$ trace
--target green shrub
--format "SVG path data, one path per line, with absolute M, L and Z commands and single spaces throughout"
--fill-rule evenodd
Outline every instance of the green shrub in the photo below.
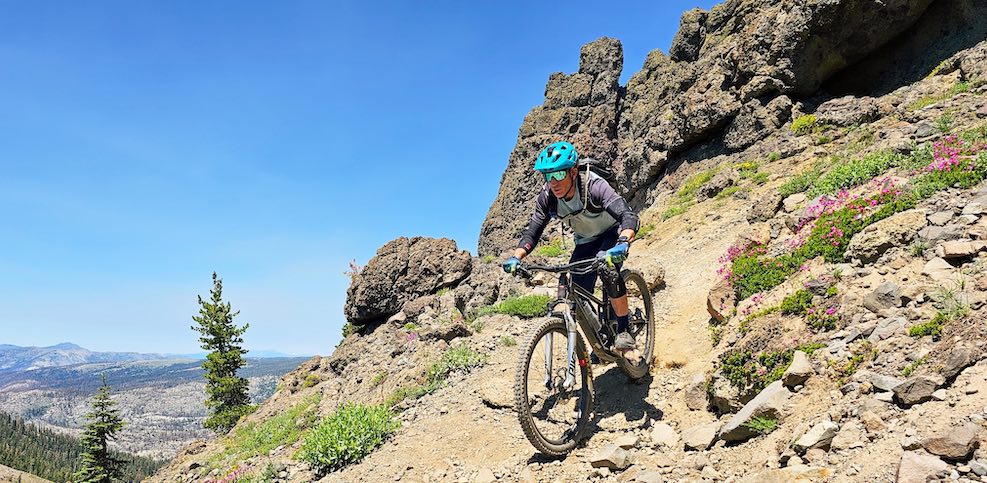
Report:
M 786 257 L 775 259 L 765 257 L 761 258 L 754 254 L 748 254 L 738 257 L 733 261 L 731 282 L 739 299 L 743 300 L 757 293 L 766 291 L 783 283 L 797 268 L 799 264 L 793 263 L 793 259 Z
M 869 154 L 862 158 L 836 164 L 832 169 L 812 181 L 807 191 L 807 197 L 814 198 L 823 194 L 833 194 L 840 190 L 864 184 L 896 165 L 901 156 L 886 150 Z
M 661 219 L 664 221 L 684 213 L 688 210 L 689 205 L 675 205 L 665 210 L 661 215 Z
M 774 418 L 758 416 L 751 418 L 748 422 L 743 425 L 753 432 L 763 435 L 770 433 L 776 429 L 778 425 L 778 421 Z
M 347 403 L 338 408 L 335 412 L 323 421 L 307 435 L 297 457 L 310 464 L 317 473 L 323 474 L 360 461 L 381 444 L 400 427 L 400 422 L 396 420 L 389 407 L 382 405 L 369 406 L 360 404 Z
M 825 135 L 820 135 L 815 141 L 816 146 L 817 145 L 822 145 L 830 143 L 833 140 L 832 137 Z
M 938 312 L 934 318 L 927 322 L 915 325 L 909 328 L 908 334 L 913 337 L 931 336 L 937 341 L 941 336 L 943 327 L 947 321 L 947 318 L 943 312 Z
M 961 160 L 959 165 L 953 169 L 929 171 L 911 180 L 911 191 L 915 198 L 924 199 L 939 191 L 955 186 L 966 189 L 977 185 L 987 177 L 987 151 L 979 153 L 976 162 L 966 159 Z
M 817 179 L 822 175 L 822 171 L 818 165 L 807 171 L 799 174 L 791 178 L 779 187 L 779 194 L 783 197 L 787 197 L 793 194 L 803 192 L 810 188 Z
M 758 172 L 751 177 L 752 181 L 756 184 L 761 185 L 765 184 L 769 178 L 769 174 L 765 172 Z
M 787 315 L 804 315 L 807 309 L 812 306 L 812 301 L 813 297 L 812 293 L 806 290 L 802 289 L 786 297 L 782 302 L 780 306 L 781 313 Z
M 451 292 L 451 288 L 449 287 L 442 287 L 444 288 L 440 288 L 436 293 L 435 291 L 435 295 L 440 297 L 445 295 Z
M 349 336 L 360 331 L 360 327 L 346 321 L 342 329 L 342 335 L 344 339 Z
M 524 318 L 531 318 L 543 316 L 548 313 L 548 304 L 552 298 L 547 295 L 528 295 L 524 296 L 508 298 L 500 303 L 497 310 L 499 313 Z
M 837 295 L 838 294 L 838 290 L 835 286 L 831 286 L 826 290 L 825 295 L 827 298 L 831 298 Z
M 807 324 L 813 332 L 829 331 L 835 329 L 839 318 L 833 313 L 829 313 L 825 308 L 817 307 L 808 309 L 806 319 Z
M 229 459 L 241 461 L 258 456 L 266 456 L 271 451 L 280 446 L 289 446 L 295 443 L 301 436 L 304 431 L 312 425 L 316 417 L 316 411 L 321 397 L 318 393 L 304 399 L 292 407 L 273 416 L 259 423 L 244 424 L 235 428 L 230 438 L 226 442 L 226 449 L 214 460 L 217 462 Z
M 401 387 L 390 394 L 383 404 L 387 407 L 392 407 L 407 399 L 415 400 L 432 393 L 441 388 L 449 374 L 459 371 L 467 372 L 486 363 L 487 356 L 474 351 L 465 345 L 460 345 L 445 352 L 441 358 L 430 366 L 426 373 L 426 380 L 425 384 Z
M 794 120 L 791 126 L 791 130 L 795 135 L 800 136 L 811 133 L 817 125 L 817 119 L 815 115 L 811 114 L 806 114 Z
M 496 256 L 491 254 L 486 254 L 488 255 L 484 255 L 481 259 L 482 264 L 489 264 L 494 262 L 497 258 Z
M 635 235 L 635 238 L 646 238 L 652 233 L 655 228 L 655 224 L 648 224 L 641 226 Z
M 538 246 L 535 250 L 535 254 L 547 257 L 558 257 L 566 253 L 562 247 L 562 241 L 560 237 L 556 239 L 552 240 L 549 243 Z
M 303 383 L 303 387 L 308 388 L 312 387 L 322 382 L 320 377 L 315 374 L 309 374 L 306 378 Z
M 403 330 L 410 332 L 416 331 L 420 329 L 421 328 L 417 323 L 413 322 L 408 322 L 403 325 Z
M 375 387 L 379 385 L 386 379 L 388 375 L 387 371 L 381 370 L 372 378 L 371 383 L 371 387 Z
M 908 377 L 912 375 L 916 369 L 922 365 L 927 361 L 927 357 L 923 357 L 914 361 L 906 366 L 902 371 L 902 376 Z
M 818 343 L 800 345 L 783 351 L 764 351 L 756 353 L 749 351 L 729 352 L 720 356 L 720 371 L 731 384 L 742 390 L 749 389 L 754 392 L 759 392 L 772 382 L 779 380 L 792 361 L 794 351 L 801 350 L 811 357 L 815 351 L 826 345 Z
M 781 157 L 781 153 L 777 152 L 772 152 L 768 154 L 768 162 L 773 162 L 777 161 L 782 158 Z
M 680 187 L 676 194 L 680 203 L 694 201 L 696 194 L 700 188 L 712 179 L 714 175 L 718 172 L 718 168 L 714 168 L 709 170 L 703 171 L 695 174 L 686 179 Z
M 954 119 L 952 115 L 947 113 L 943 113 L 936 121 L 936 126 L 939 131 L 944 134 L 948 133 L 951 129 L 954 123 Z
M 500 339 L 501 346 L 502 345 L 506 347 L 513 347 L 517 345 L 517 344 L 516 340 L 512 337 L 508 335 L 502 335 Z

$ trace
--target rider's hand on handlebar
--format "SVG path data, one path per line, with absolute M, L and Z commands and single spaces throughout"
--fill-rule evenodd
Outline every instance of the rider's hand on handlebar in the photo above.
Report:
M 513 256 L 505 261 L 502 266 L 505 272 L 511 274 L 515 274 L 521 262 L 517 257 Z
M 627 259 L 629 248 L 629 242 L 625 241 L 620 241 L 612 248 L 606 251 L 606 262 L 612 267 L 616 264 L 621 263 Z

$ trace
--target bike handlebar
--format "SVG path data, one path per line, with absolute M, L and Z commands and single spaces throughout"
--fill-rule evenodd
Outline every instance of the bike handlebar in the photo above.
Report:
M 562 265 L 554 266 L 535 264 L 521 264 L 518 268 L 519 273 L 526 278 L 531 278 L 531 270 L 538 271 L 543 271 L 553 273 L 559 273 L 566 272 L 579 275 L 593 272 L 606 264 L 605 259 L 599 256 L 592 258 L 578 261 Z M 602 254 L 606 252 L 599 252 Z

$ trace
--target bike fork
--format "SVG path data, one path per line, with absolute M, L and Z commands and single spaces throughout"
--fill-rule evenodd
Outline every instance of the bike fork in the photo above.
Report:
M 567 311 L 563 313 L 563 317 L 566 323 L 567 333 L 567 340 L 566 357 L 567 365 L 566 376 L 562 384 L 562 388 L 566 390 L 571 389 L 575 384 L 575 377 L 576 357 L 575 350 L 578 334 L 576 328 L 576 324 L 570 312 Z M 545 375 L 544 384 L 547 389 L 554 389 L 554 382 L 552 378 L 553 342 L 554 333 L 550 332 L 545 335 Z

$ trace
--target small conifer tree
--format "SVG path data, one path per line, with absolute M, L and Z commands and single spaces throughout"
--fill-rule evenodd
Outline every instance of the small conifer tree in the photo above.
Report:
M 123 462 L 111 456 L 108 447 L 108 440 L 114 439 L 117 432 L 121 430 L 124 425 L 118 409 L 114 407 L 116 403 L 110 397 L 110 388 L 103 373 L 102 378 L 102 385 L 91 401 L 92 411 L 86 415 L 87 422 L 81 438 L 82 452 L 79 458 L 79 470 L 73 474 L 73 481 L 77 483 L 108 483 L 121 477 L 121 466 Z
M 214 271 L 212 275 L 213 284 L 210 300 L 204 300 L 200 295 L 197 300 L 200 305 L 199 315 L 192 318 L 198 324 L 191 327 L 200 333 L 201 348 L 209 352 L 202 366 L 205 371 L 207 399 L 205 403 L 211 413 L 204 423 L 205 427 L 221 434 L 226 433 L 234 426 L 240 417 L 251 412 L 255 407 L 249 404 L 248 382 L 245 378 L 237 376 L 237 371 L 246 364 L 243 356 L 248 351 L 242 348 L 243 340 L 242 336 L 250 324 L 238 328 L 232 321 L 240 312 L 232 312 L 230 303 L 222 301 L 222 281 Z

